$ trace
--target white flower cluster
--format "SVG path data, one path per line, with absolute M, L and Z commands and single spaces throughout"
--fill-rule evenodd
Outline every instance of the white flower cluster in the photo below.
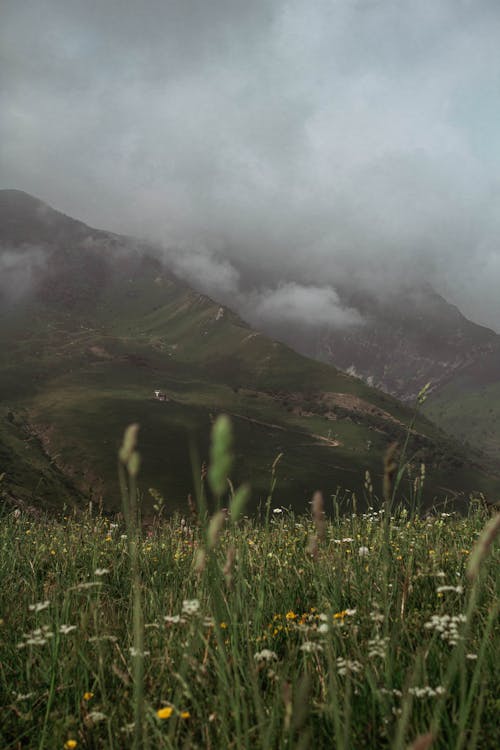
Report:
M 368 641 L 368 654 L 369 658 L 373 658 L 377 657 L 381 658 L 385 658 L 387 647 L 389 641 L 389 637 L 382 637 L 378 635 L 375 638 Z
M 333 539 L 334 544 L 351 543 L 355 540 L 354 539 L 350 537 L 345 537 L 347 538 L 337 539 Z
M 423 687 L 417 687 L 409 688 L 408 692 L 412 695 L 418 698 L 433 697 L 442 695 L 446 692 L 445 688 L 441 686 L 437 686 L 436 688 L 432 688 L 429 686 L 425 686 Z
M 263 650 L 254 654 L 254 658 L 257 663 L 268 663 L 279 660 L 277 654 L 273 651 L 269 649 L 263 649 Z
M 53 633 L 50 626 L 45 625 L 27 634 L 23 634 L 24 641 L 17 644 L 17 648 L 21 649 L 27 646 L 34 646 L 45 645 L 49 639 L 53 638 Z
M 46 600 L 47 601 L 39 602 L 34 604 L 30 604 L 29 606 L 29 610 L 34 612 L 37 613 L 46 609 L 50 606 L 50 601 Z
M 200 608 L 200 603 L 198 599 L 194 599 L 190 600 L 184 600 L 182 603 L 182 613 L 188 615 L 193 615 L 198 613 Z
M 61 624 L 59 629 L 59 633 L 65 635 L 66 635 L 73 631 L 77 630 L 77 626 L 73 625 L 65 624 Z
M 167 624 L 175 624 L 184 623 L 186 622 L 185 618 L 183 618 L 179 615 L 167 615 L 163 617 L 165 618 L 164 619 Z
M 321 644 L 311 641 L 306 641 L 300 646 L 300 650 L 306 653 L 317 653 L 323 651 L 323 648 Z
M 97 568 L 94 572 L 95 575 L 99 577 L 101 577 L 110 573 L 110 570 L 107 568 Z
M 466 616 L 462 614 L 452 616 L 447 614 L 441 616 L 437 615 L 433 615 L 429 621 L 425 623 L 424 627 L 429 630 L 434 630 L 440 634 L 441 639 L 447 642 L 451 645 L 456 645 L 461 638 L 459 634 L 459 625 L 466 622 Z
M 460 594 L 464 593 L 463 592 L 463 587 L 460 585 L 455 586 L 449 585 L 441 585 L 443 586 L 438 586 L 436 590 L 439 595 L 439 593 L 450 592 L 454 592 Z
M 358 673 L 362 670 L 362 666 L 359 661 L 346 659 L 339 657 L 336 661 L 338 673 L 341 675 L 345 675 L 348 673 Z
M 85 719 L 85 723 L 90 724 L 95 724 L 106 720 L 107 716 L 101 712 L 97 711 L 92 711 L 87 714 Z

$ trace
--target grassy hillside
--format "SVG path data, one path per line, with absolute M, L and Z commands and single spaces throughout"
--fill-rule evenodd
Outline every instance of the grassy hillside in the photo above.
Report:
M 482 385 L 478 384 L 471 385 L 460 378 L 440 389 L 430 398 L 426 408 L 426 414 L 437 423 L 464 443 L 479 447 L 492 457 L 493 461 L 498 465 L 500 453 L 500 381 Z
M 35 202 L 6 190 L 4 215 L 11 218 L 0 228 L 0 252 L 9 253 L 22 269 L 35 237 L 40 236 L 39 249 L 44 260 L 32 279 L 28 292 L 4 299 L 0 335 L 0 389 L 5 407 L 39 442 L 52 464 L 82 490 L 104 498 L 107 510 L 120 507 L 115 484 L 117 440 L 127 423 L 140 422 L 144 452 L 142 480 L 147 502 L 149 487 L 164 494 L 169 510 L 181 507 L 196 484 L 201 462 L 207 459 L 207 439 L 215 414 L 225 412 L 232 416 L 239 448 L 236 482 L 252 477 L 254 507 L 267 498 L 272 460 L 283 453 L 279 468 L 280 502 L 302 508 L 317 487 L 332 495 L 339 486 L 351 488 L 361 503 L 366 469 L 375 483 L 379 481 L 381 457 L 392 440 L 403 443 L 412 412 L 392 398 L 324 364 L 311 361 L 248 327 L 238 316 L 183 284 L 164 268 L 158 257 L 131 241 L 87 227 Z M 480 457 L 458 447 L 425 418 L 419 416 L 408 447 L 412 463 L 410 483 L 419 472 L 422 460 L 427 466 L 427 499 L 455 495 L 465 501 L 472 490 L 480 489 L 492 494 L 500 482 L 479 467 Z M 153 398 L 154 389 L 164 390 L 169 400 L 161 403 Z M 4 481 L 13 481 L 9 470 Z

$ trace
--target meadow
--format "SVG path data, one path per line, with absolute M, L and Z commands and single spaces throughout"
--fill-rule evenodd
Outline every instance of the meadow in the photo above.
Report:
M 13 748 L 213 748 L 337 748 L 492 749 L 500 746 L 498 653 L 500 648 L 496 536 L 500 522 L 481 496 L 472 497 L 465 515 L 448 508 L 420 514 L 418 500 L 425 478 L 424 466 L 409 503 L 399 502 L 401 468 L 390 451 L 386 457 L 381 491 L 365 476 L 365 511 L 343 506 L 340 497 L 315 496 L 303 516 L 273 502 L 273 491 L 279 476 L 279 457 L 272 466 L 269 497 L 256 514 L 245 515 L 248 489 L 231 485 L 231 427 L 224 417 L 214 424 L 209 467 L 202 467 L 198 496 L 182 514 L 170 514 L 161 495 L 155 494 L 155 515 L 141 519 L 141 495 L 137 488 L 140 465 L 136 425 L 127 429 L 118 462 L 124 513 L 111 519 L 92 506 L 80 512 L 68 508 L 56 517 L 37 517 L 4 505 L 0 533 L 1 748 Z

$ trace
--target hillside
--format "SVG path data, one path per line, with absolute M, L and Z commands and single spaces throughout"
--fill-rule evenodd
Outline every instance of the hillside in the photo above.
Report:
M 135 420 L 141 424 L 142 483 L 148 503 L 147 489 L 152 487 L 164 494 L 168 510 L 183 506 L 187 493 L 195 490 L 200 463 L 207 458 L 207 442 L 213 417 L 222 410 L 232 416 L 236 437 L 238 474 L 235 481 L 252 478 L 254 506 L 266 498 L 272 461 L 281 453 L 276 501 L 302 507 L 318 486 L 329 496 L 342 486 L 362 494 L 365 470 L 369 470 L 377 490 L 383 453 L 392 440 L 402 440 L 413 413 L 401 403 L 326 364 L 314 362 L 247 326 L 236 314 L 189 288 L 165 268 L 157 251 L 131 239 L 87 227 L 19 191 L 0 191 L 0 258 L 8 273 L 3 273 L 0 342 L 0 385 L 4 406 L 31 436 L 35 437 L 56 470 L 81 489 L 103 497 L 108 510 L 117 509 L 116 452 L 124 427 Z M 419 418 L 410 445 L 415 474 L 423 460 L 427 466 L 427 500 L 448 495 L 466 498 L 471 490 L 494 491 L 499 481 L 480 468 L 480 456 L 461 449 L 425 418 Z M 168 399 L 162 403 L 154 398 L 154 389 L 161 389 Z M 46 503 L 46 493 L 39 488 L 39 502 Z M 4 481 L 13 482 L 10 469 Z
M 391 290 L 383 298 L 365 293 L 361 294 L 340 290 L 342 302 L 360 311 L 364 324 L 348 329 L 321 327 L 314 331 L 269 325 L 266 330 L 305 355 L 336 366 L 360 377 L 365 381 L 406 402 L 413 402 L 423 383 L 432 382 L 430 396 L 424 408 L 425 413 L 446 431 L 488 453 L 497 463 L 500 449 L 500 335 L 467 319 L 459 310 L 433 291 L 429 285 L 416 289 Z

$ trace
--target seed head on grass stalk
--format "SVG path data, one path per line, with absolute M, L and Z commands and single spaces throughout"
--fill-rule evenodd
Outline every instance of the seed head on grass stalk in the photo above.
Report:
M 144 628 L 142 612 L 141 587 L 141 580 L 138 553 L 140 530 L 140 525 L 137 510 L 137 485 L 136 481 L 140 466 L 140 456 L 136 449 L 139 425 L 135 423 L 126 428 L 122 445 L 119 454 L 119 476 L 124 512 L 127 524 L 127 533 L 129 544 L 130 568 L 130 577 L 132 597 L 133 635 L 133 687 L 134 709 L 134 733 L 133 746 L 134 750 L 138 750 L 143 747 L 143 732 L 145 712 L 144 697 Z
M 220 415 L 213 424 L 210 454 L 210 465 L 208 471 L 208 479 L 210 487 L 215 495 L 219 498 L 224 492 L 233 461 L 232 446 L 233 441 L 231 424 L 229 418 L 225 415 Z
M 311 504 L 312 516 L 315 528 L 315 534 L 310 535 L 306 551 L 313 559 L 317 559 L 319 552 L 319 543 L 323 541 L 325 537 L 325 533 L 326 525 L 324 509 L 324 500 L 321 492 L 317 491 L 314 495 Z
M 472 582 L 477 578 L 481 564 L 487 556 L 489 551 L 500 531 L 500 513 L 498 513 L 486 524 L 482 532 L 473 549 L 469 562 L 467 570 L 467 576 Z
M 390 445 L 385 454 L 384 459 L 383 493 L 386 504 L 386 512 L 389 512 L 393 492 L 395 475 L 398 467 L 398 464 L 396 460 L 396 452 L 399 445 L 395 442 Z

